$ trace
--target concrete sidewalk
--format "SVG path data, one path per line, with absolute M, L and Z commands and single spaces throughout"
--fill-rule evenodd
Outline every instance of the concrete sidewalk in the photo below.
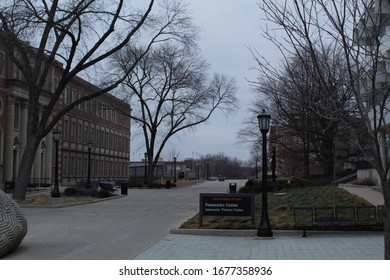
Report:
M 227 236 L 205 235 L 170 234 L 148 249 L 134 258 L 137 260 L 384 260 L 384 240 L 383 233 L 369 232 L 353 232 L 343 233 L 339 232 L 317 233 L 308 233 L 309 237 L 303 238 L 300 231 L 274 231 L 274 239 L 254 239 L 255 231 L 253 231 L 252 236 Z
M 375 187 L 366 186 L 362 186 L 347 184 L 340 184 L 339 187 L 351 193 L 363 198 L 373 205 L 375 206 L 384 204 L 384 200 L 383 195 L 378 189 L 378 187 L 374 188 Z

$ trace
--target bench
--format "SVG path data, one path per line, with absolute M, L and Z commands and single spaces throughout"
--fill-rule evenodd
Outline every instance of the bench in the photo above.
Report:
M 314 226 L 316 229 L 329 228 L 333 228 L 335 225 L 335 221 L 334 208 L 332 207 L 318 207 L 314 208 Z
M 294 217 L 295 229 L 299 230 L 303 230 L 302 238 L 303 237 L 307 237 L 306 232 L 306 230 L 309 230 L 314 228 L 313 217 L 313 208 L 305 207 L 300 207 L 298 208 L 294 208 Z
M 356 218 L 355 213 L 355 208 L 353 207 L 336 207 L 335 216 L 335 225 L 337 229 L 342 230 L 346 230 L 350 229 L 355 226 L 355 222 Z
M 298 230 L 303 230 L 302 237 L 307 237 L 306 230 L 316 229 L 321 230 L 383 230 L 383 216 L 384 206 L 380 205 L 376 207 L 375 206 L 339 207 L 341 206 L 333 207 L 297 207 L 293 209 L 294 213 L 294 228 Z
M 357 225 L 361 230 L 365 230 L 378 224 L 377 215 L 377 208 L 374 206 L 363 206 L 357 208 L 357 216 L 356 214 L 357 220 L 356 218 Z

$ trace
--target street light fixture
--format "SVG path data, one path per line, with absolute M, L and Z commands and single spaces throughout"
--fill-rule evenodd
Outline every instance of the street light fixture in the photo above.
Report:
M 144 156 L 145 160 L 144 169 L 144 184 L 146 187 L 147 183 L 147 154 L 145 151 Z
M 176 176 L 177 168 L 176 170 L 177 159 L 178 158 L 174 157 L 174 183 L 176 183 L 177 182 L 176 177 Z
M 209 163 L 207 160 L 206 165 L 206 180 L 209 180 L 209 174 L 210 176 L 209 171 Z
M 87 186 L 85 187 L 90 188 L 91 186 L 91 182 L 90 178 L 91 172 L 91 151 L 93 144 L 94 143 L 89 142 L 87 143 L 88 151 L 88 165 L 87 182 Z
M 58 130 L 56 129 L 52 131 L 53 137 L 54 142 L 55 140 L 55 184 L 52 192 L 51 193 L 51 197 L 56 198 L 61 197 L 61 196 L 58 184 L 58 145 L 60 140 L 61 134 L 62 133 Z
M 270 127 L 270 123 L 271 117 L 270 115 L 265 113 L 265 110 L 263 110 L 263 114 L 260 114 L 256 117 L 258 118 L 259 128 L 262 135 L 262 210 L 261 219 L 258 227 L 257 234 L 258 237 L 272 237 L 273 235 L 269 221 L 268 215 L 267 196 L 268 189 L 267 178 L 267 142 L 266 137 Z

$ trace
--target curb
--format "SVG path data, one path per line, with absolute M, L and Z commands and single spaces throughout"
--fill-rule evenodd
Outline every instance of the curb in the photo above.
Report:
M 220 236 L 237 237 L 256 237 L 257 230 L 242 230 L 220 229 L 186 229 L 178 228 L 176 229 L 171 229 L 170 234 L 196 235 Z M 358 235 L 362 234 L 366 235 L 373 234 L 384 234 L 383 231 L 316 231 L 308 231 L 305 233 L 309 236 L 328 235 Z M 302 237 L 302 230 L 273 230 L 274 237 L 281 236 L 291 236 Z
M 221 236 L 225 236 L 244 237 L 253 237 L 255 236 L 257 231 L 255 230 L 241 230 L 219 229 L 184 229 L 178 228 L 176 229 L 171 229 L 170 232 L 172 234 L 176 234 L 197 235 L 202 235 Z

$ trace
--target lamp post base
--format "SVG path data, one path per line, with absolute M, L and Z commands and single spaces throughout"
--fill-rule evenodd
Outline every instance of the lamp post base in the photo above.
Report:
M 257 237 L 267 237 L 265 238 L 273 237 L 273 233 L 271 229 L 269 228 L 258 228 L 257 233 Z
M 61 197 L 61 195 L 59 189 L 56 189 L 56 188 L 52 191 L 51 196 L 52 198 L 56 198 Z

